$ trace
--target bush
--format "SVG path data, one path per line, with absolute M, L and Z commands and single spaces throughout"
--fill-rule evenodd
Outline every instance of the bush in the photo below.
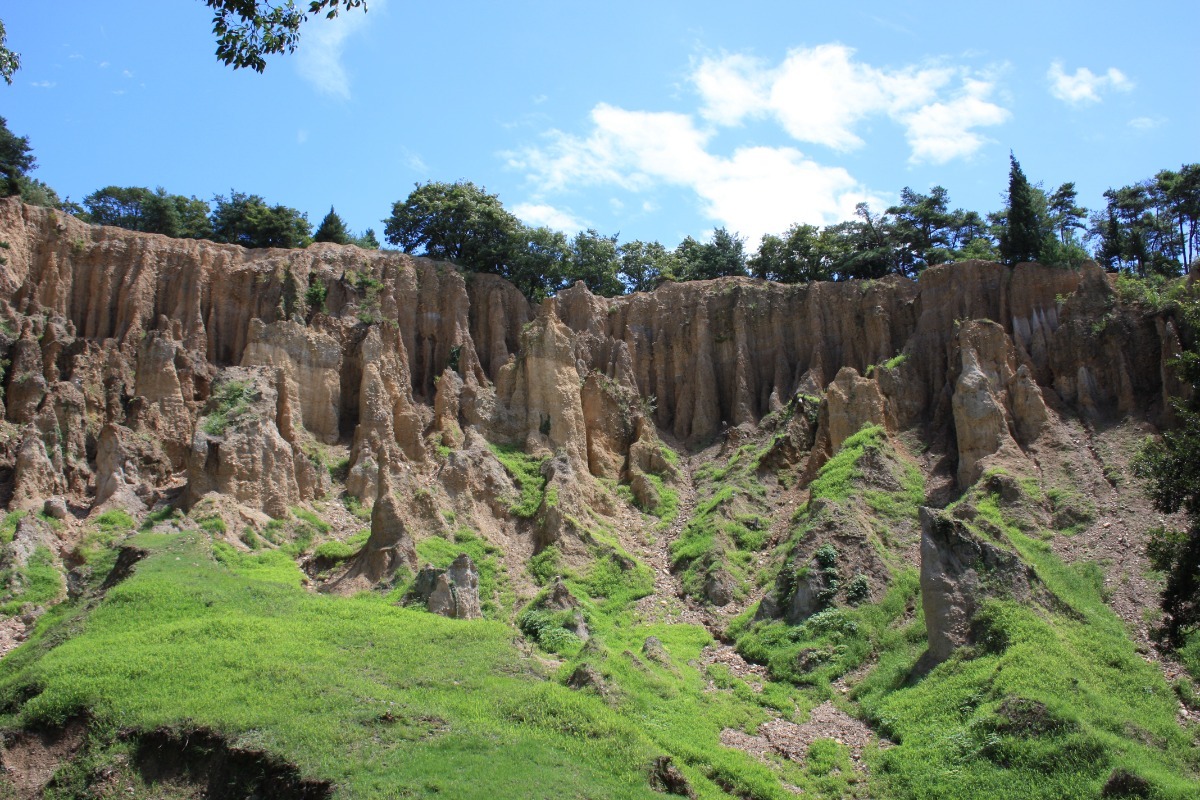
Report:
M 251 391 L 250 382 L 232 380 L 218 386 L 210 401 L 214 407 L 201 426 L 204 432 L 213 436 L 220 436 L 224 434 L 229 425 L 248 410 Z

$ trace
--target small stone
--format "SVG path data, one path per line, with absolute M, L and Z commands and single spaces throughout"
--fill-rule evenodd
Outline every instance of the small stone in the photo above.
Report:
M 46 515 L 57 520 L 64 520 L 68 515 L 69 511 L 65 500 L 61 497 L 51 497 L 46 500 L 44 504 L 43 510 Z

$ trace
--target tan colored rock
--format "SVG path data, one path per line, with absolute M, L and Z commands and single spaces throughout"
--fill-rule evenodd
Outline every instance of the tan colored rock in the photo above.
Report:
M 1164 397 L 1180 389 L 1167 362 L 1178 350 L 1180 334 L 1169 315 L 1124 304 L 1095 264 L 1077 271 L 968 262 L 929 268 L 920 277 L 787 286 L 746 278 L 669 284 L 654 292 L 609 299 L 592 296 L 582 284 L 562 291 L 535 311 L 512 285 L 493 275 L 464 275 L 456 267 L 400 254 L 323 244 L 300 250 L 259 250 L 89 226 L 71 216 L 0 199 L 0 239 L 9 244 L 0 273 L 0 315 L 12 328 L 0 337 L 0 358 L 7 358 L 5 417 L 36 428 L 49 468 L 27 451 L 17 488 L 25 493 L 53 485 L 78 506 L 121 485 L 144 499 L 171 486 L 171 471 L 187 468 L 200 486 L 211 465 L 211 481 L 259 505 L 321 494 L 324 474 L 303 453 L 313 437 L 327 444 L 353 436 L 350 491 L 369 504 L 376 494 L 379 453 L 386 451 L 397 481 L 444 496 L 508 534 L 530 533 L 541 542 L 576 537 L 575 552 L 583 559 L 587 531 L 573 530 L 585 507 L 607 514 L 591 476 L 671 475 L 657 445 L 657 427 L 695 446 L 753 426 L 799 392 L 829 396 L 829 416 L 818 433 L 814 459 L 795 444 L 784 460 L 812 467 L 865 419 L 957 437 L 956 417 L 986 419 L 983 433 L 967 431 L 961 444 L 970 473 L 1036 445 L 1052 414 L 1140 415 L 1152 422 L 1170 421 Z M 506 496 L 495 462 L 476 447 L 462 460 L 428 458 L 429 445 L 465 446 L 474 433 L 566 461 L 552 466 L 557 502 L 532 522 L 509 518 L 494 498 Z M 238 433 L 242 442 L 202 442 L 204 468 L 194 462 L 195 424 L 219 370 L 246 363 L 261 369 L 276 394 L 261 430 Z M 954 323 L 986 319 L 1000 331 L 966 343 L 976 354 L 968 359 Z M 106 423 L 118 426 L 121 455 L 100 457 L 99 434 Z M 306 309 L 296 289 L 312 282 L 328 290 L 324 309 Z M 0 443 L 0 468 L 16 470 L 20 446 Z M 907 358 L 896 370 L 878 366 L 900 352 Z M 284 476 L 250 485 L 265 470 Z M 238 462 L 226 483 L 214 476 Z
M 21 338 L 13 346 L 10 366 L 6 371 L 7 384 L 5 388 L 5 394 L 7 418 L 16 424 L 25 424 L 33 421 L 49 386 L 43 375 L 43 366 L 40 347 L 34 335 L 32 325 L 25 325 Z
M 433 589 L 427 601 L 427 607 L 430 612 L 454 619 L 478 619 L 482 617 L 479 594 L 479 576 L 475 565 L 466 554 L 460 554 L 448 569 L 438 575 Z
M 17 455 L 14 472 L 14 485 L 10 508 L 33 511 L 41 509 L 47 497 L 60 494 L 66 489 L 65 481 L 60 470 L 55 467 L 48 455 L 41 437 L 33 427 L 26 429 Z
M 463 433 L 459 423 L 461 393 L 464 388 L 464 381 L 454 370 L 447 368 L 438 379 L 434 403 L 432 429 L 441 433 L 441 444 L 448 447 L 457 447 L 463 441 Z
M 581 389 L 581 409 L 585 424 L 587 455 L 587 464 L 591 474 L 600 478 L 619 479 L 624 471 L 627 457 L 635 434 L 634 421 L 638 401 L 631 391 L 622 391 L 621 387 L 605 377 L 592 371 L 587 376 Z
M 1016 366 L 1016 355 L 1010 339 L 998 324 L 986 321 L 971 321 L 961 325 L 958 335 L 960 370 L 955 386 L 952 403 L 959 458 L 958 477 L 960 486 L 965 487 L 975 482 L 982 474 L 987 463 L 1009 459 L 1023 460 L 1023 453 L 1017 437 L 1027 446 L 1036 439 L 1047 419 L 1048 413 L 1042 396 L 1027 366 Z
M 276 519 L 287 516 L 289 507 L 305 500 L 297 481 L 297 458 L 304 458 L 281 434 L 278 424 L 278 393 L 271 379 L 259 369 L 238 367 L 225 370 L 225 382 L 238 381 L 246 385 L 242 402 L 226 414 L 227 423 L 223 432 L 205 433 L 203 419 L 197 428 L 187 466 L 188 487 L 185 500 L 189 507 L 210 492 L 220 492 L 251 508 L 260 509 Z
M 522 356 L 500 368 L 496 380 L 497 416 L 493 424 L 504 438 L 525 442 L 527 448 L 542 446 L 552 451 L 562 450 L 573 464 L 587 469 L 587 436 L 580 390 L 580 375 L 576 367 L 572 331 L 544 307 L 539 315 L 522 334 Z
M 117 506 L 133 510 L 142 510 L 144 506 L 134 488 L 140 483 L 139 466 L 135 451 L 128 443 L 133 433 L 110 422 L 102 428 L 97 438 L 95 506 L 100 506 L 112 501 Z
M 297 397 L 296 421 L 319 441 L 333 445 L 338 440 L 341 411 L 341 386 L 342 352 L 340 343 L 330 335 L 284 320 L 266 324 L 261 319 L 250 320 L 250 338 L 241 359 L 242 366 L 266 366 L 283 370 Z
M 847 367 L 840 370 L 826 391 L 826 404 L 823 416 L 827 426 L 830 453 L 836 453 L 845 440 L 867 425 L 877 425 L 889 432 L 894 432 L 896 427 L 894 420 L 876 381 L 859 375 L 853 368 Z
M 426 458 L 423 436 L 429 414 L 428 407 L 414 403 L 407 349 L 397 329 L 390 325 L 372 325 L 360 346 L 358 362 L 361 370 L 358 399 L 359 415 L 351 456 L 352 470 L 348 488 L 366 502 L 371 501 L 375 479 L 375 456 L 382 451 L 387 453 L 389 459 L 419 462 Z
M 384 457 L 379 473 L 380 477 L 371 517 L 371 534 L 363 548 L 350 563 L 347 570 L 329 586 L 330 591 L 347 594 L 372 588 L 395 575 L 399 569 L 416 570 L 417 556 L 414 543 L 404 524 L 399 500 L 394 492 L 389 461 Z
M 971 623 L 987 597 L 1002 597 L 1028 601 L 1036 577 L 1017 555 L 987 542 L 970 532 L 962 522 L 935 510 L 922 508 L 920 512 L 922 531 L 920 585 L 928 638 L 928 652 L 922 662 L 929 668 L 945 660 L 958 648 L 971 641 Z
M 171 339 L 168 331 L 156 330 L 148 333 L 139 346 L 136 372 L 135 395 L 142 399 L 143 405 L 139 427 L 155 435 L 159 439 L 176 469 L 184 465 L 189 447 L 193 422 L 191 413 L 175 363 L 181 356 L 182 346 L 177 340 Z
M 633 472 L 629 484 L 636 503 L 643 511 L 652 512 L 661 504 L 661 498 L 653 482 L 643 472 Z

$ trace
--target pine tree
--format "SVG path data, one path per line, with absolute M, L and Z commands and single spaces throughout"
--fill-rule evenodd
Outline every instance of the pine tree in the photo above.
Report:
M 1039 223 L 1038 205 L 1035 195 L 1036 189 L 1030 185 L 1014 155 L 1010 151 L 1010 169 L 1008 198 L 1005 223 L 1000 236 L 999 250 L 1002 261 L 1009 264 L 1038 260 L 1044 236 Z
M 331 205 L 330 211 L 321 222 L 314 236 L 314 242 L 329 242 L 343 245 L 353 243 L 354 239 L 348 230 L 344 222 Z
M 367 249 L 376 250 L 380 249 L 380 244 L 372 228 L 368 228 L 363 234 L 352 241 L 352 243 L 363 249 Z

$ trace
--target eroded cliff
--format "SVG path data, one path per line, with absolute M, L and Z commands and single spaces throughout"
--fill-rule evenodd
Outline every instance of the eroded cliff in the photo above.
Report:
M 1038 610 L 1028 649 L 1087 619 L 1122 673 L 1146 668 L 1127 636 L 1149 653 L 1153 592 L 1142 551 L 1154 516 L 1122 472 L 1141 437 L 1172 421 L 1169 400 L 1185 390 L 1170 366 L 1187 332 L 1171 308 L 1128 300 L 1103 270 L 969 262 L 930 268 L 917 279 L 787 286 L 744 278 L 665 285 L 652 293 L 605 299 L 577 284 L 534 307 L 507 281 L 420 258 L 332 245 L 261 251 L 89 226 L 66 215 L 0 200 L 1 503 L 14 530 L 0 553 L 9 583 L 0 650 L 26 637 L 44 608 L 23 598 L 43 561 L 66 574 L 70 597 L 98 597 L 137 570 L 138 559 L 243 576 L 274 568 L 304 598 L 344 603 L 335 614 L 361 625 L 349 639 L 376 640 L 366 615 L 401 603 L 465 622 L 480 617 L 513 624 L 528 649 L 563 658 L 563 690 L 596 694 L 605 708 L 621 709 L 631 685 L 658 674 L 655 697 L 691 697 L 678 676 L 703 669 L 708 693 L 744 682 L 765 722 L 757 734 L 718 726 L 719 743 L 771 764 L 770 753 L 800 762 L 821 724 L 856 742 L 845 773 L 858 775 L 869 738 L 894 736 L 896 757 L 932 765 L 887 706 L 896 687 L 954 659 L 1000 658 L 1013 641 L 1013 604 Z M 903 663 L 886 692 L 855 707 L 870 726 L 827 703 L 798 725 L 770 682 L 818 688 Z M 730 778 L 667 737 L 654 743 L 682 760 L 670 785 L 732 793 Z M 115 565 L 102 584 L 97 549 L 138 524 L 170 536 Z M 684 659 L 656 637 L 676 626 L 725 639 Z M 1062 562 L 1100 562 L 1094 606 Z M 1033 700 L 988 695 L 989 725 Z M 389 598 L 387 606 L 311 596 L 308 591 Z M 1174 741 L 1173 707 L 1162 706 L 1162 741 Z M 1094 657 L 1077 646 L 1059 662 L 1086 665 Z M 210 601 L 238 609 L 242 594 L 217 594 Z M 1110 769 L 1100 758 L 1087 779 L 1099 785 Z M 1125 627 L 1097 620 L 1116 611 Z

